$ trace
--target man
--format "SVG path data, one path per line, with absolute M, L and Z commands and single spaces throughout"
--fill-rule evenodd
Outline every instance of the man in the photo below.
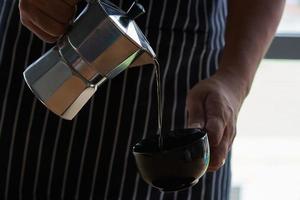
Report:
M 236 122 L 239 110 L 250 89 L 258 65 L 273 37 L 280 19 L 285 2 L 268 0 L 212 0 L 166 0 L 162 1 L 150 0 L 140 0 L 148 12 L 137 21 L 146 35 L 158 58 L 161 65 L 163 100 L 163 129 L 170 129 L 186 127 L 203 127 L 207 128 L 211 151 L 209 171 L 193 188 L 173 193 L 162 193 L 144 183 L 136 170 L 130 147 L 141 138 L 154 133 L 157 129 L 157 118 L 154 74 L 153 67 L 147 66 L 130 69 L 103 85 L 91 101 L 72 122 L 67 122 L 51 114 L 36 101 L 24 85 L 21 73 L 25 67 L 45 51 L 45 45 L 23 29 L 16 17 L 16 1 L 1 1 L 1 48 L 0 57 L 1 69 L 6 73 L 1 73 L 1 89 L 0 154 L 2 158 L 0 172 L 0 193 L 6 199 L 22 198 L 37 199 L 218 199 L 225 200 L 229 198 L 230 180 L 230 151 L 236 132 Z M 19 5 L 21 22 L 38 37 L 48 42 L 54 42 L 67 30 L 76 10 L 77 2 L 70 0 L 20 0 Z M 132 2 L 125 0 L 114 0 L 115 4 L 127 9 Z

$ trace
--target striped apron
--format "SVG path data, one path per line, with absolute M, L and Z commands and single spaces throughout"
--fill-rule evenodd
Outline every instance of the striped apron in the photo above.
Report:
M 154 66 L 148 65 L 130 69 L 104 84 L 74 120 L 70 121 L 63 120 L 48 111 L 33 95 L 25 84 L 22 73 L 27 66 L 43 54 L 50 46 L 41 41 L 20 24 L 17 0 L 0 0 L 0 199 L 50 200 L 67 199 L 113 199 L 162 200 L 167 199 L 228 200 L 231 180 L 230 155 L 224 166 L 216 172 L 205 174 L 195 186 L 183 191 L 171 193 L 163 193 L 145 183 L 137 172 L 131 148 L 136 142 L 157 131 L 157 108 Z M 148 12 L 137 20 L 157 55 L 161 66 L 163 111 L 163 128 L 167 129 L 182 128 L 186 126 L 185 98 L 188 90 L 200 80 L 211 76 L 217 69 L 220 54 L 224 45 L 224 32 L 227 9 L 227 0 L 139 0 Z M 131 0 L 116 0 L 112 2 L 127 10 L 132 2 Z

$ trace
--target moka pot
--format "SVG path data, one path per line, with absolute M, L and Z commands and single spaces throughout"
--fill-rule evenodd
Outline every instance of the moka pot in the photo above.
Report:
M 65 119 L 72 120 L 76 115 L 94 94 L 99 86 L 109 79 L 111 79 L 129 67 L 154 63 L 156 56 L 149 43 L 133 19 L 146 12 L 142 5 L 134 2 L 127 12 L 125 12 L 107 0 L 103 1 L 90 1 L 82 12 L 74 22 L 69 32 L 59 40 L 56 46 L 51 49 L 40 58 L 29 66 L 24 72 L 24 77 L 27 84 L 38 99 L 51 111 Z

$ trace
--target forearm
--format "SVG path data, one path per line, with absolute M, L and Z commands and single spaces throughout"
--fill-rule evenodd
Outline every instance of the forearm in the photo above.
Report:
M 228 80 L 233 81 L 232 77 L 235 77 L 235 80 L 243 94 L 242 93 L 243 98 L 248 94 L 256 71 L 259 64 L 270 44 L 275 33 L 281 17 L 285 2 L 284 0 L 229 0 L 227 23 L 225 37 L 225 47 L 221 59 L 219 69 L 217 74 L 222 74 L 222 76 L 228 76 Z

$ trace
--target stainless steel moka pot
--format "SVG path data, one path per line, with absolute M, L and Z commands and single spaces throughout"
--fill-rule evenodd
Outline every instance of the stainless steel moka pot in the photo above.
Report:
M 56 45 L 24 71 L 24 77 L 27 84 L 38 99 L 50 110 L 65 119 L 73 119 L 76 115 L 96 91 L 99 86 L 104 83 L 107 79 L 111 79 L 129 67 L 153 63 L 156 56 L 147 40 L 133 19 L 146 12 L 141 4 L 134 2 L 126 13 L 109 1 L 99 1 L 90 1 L 82 12 L 75 21 L 71 29 Z

